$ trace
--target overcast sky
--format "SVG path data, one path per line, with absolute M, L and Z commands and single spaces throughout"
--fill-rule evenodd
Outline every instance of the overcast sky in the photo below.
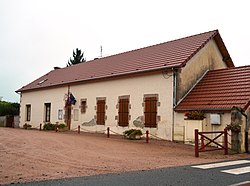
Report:
M 48 72 L 56 66 L 65 67 L 68 59 L 72 56 L 73 49 L 78 48 L 84 51 L 85 58 L 89 60 L 100 56 L 100 47 L 102 44 L 104 56 L 110 55 L 164 42 L 175 39 L 213 30 L 218 29 L 227 48 L 236 66 L 248 65 L 250 62 L 250 53 L 249 49 L 250 37 L 250 12 L 249 7 L 250 2 L 246 0 L 234 1 L 236 0 L 211 0 L 207 1 L 195 0 L 154 0 L 150 1 L 146 0 L 126 0 L 122 1 L 112 0 L 0 0 L 0 96 L 6 101 L 19 102 L 19 95 L 14 92 L 16 90 Z

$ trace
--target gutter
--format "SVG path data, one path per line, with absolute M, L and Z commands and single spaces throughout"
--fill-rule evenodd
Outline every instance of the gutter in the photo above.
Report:
M 177 76 L 176 73 L 177 75 L 177 70 L 173 68 L 173 108 L 175 108 L 177 103 L 176 102 L 177 97 L 176 99 L 177 96 L 177 82 L 176 84 L 177 80 Z
M 175 111 L 181 111 L 179 112 L 188 111 L 198 110 L 203 111 L 229 111 L 230 113 L 231 109 L 229 108 L 199 108 L 201 109 L 197 108 L 190 108 L 186 109 L 184 108 L 182 109 L 175 109 Z
M 27 85 L 15 91 L 17 93 L 19 92 L 32 91 L 40 89 L 45 89 L 53 87 L 67 86 L 69 84 L 73 85 L 75 84 L 88 83 L 91 81 L 101 81 L 112 78 L 125 77 L 131 75 L 137 74 L 139 75 L 143 73 L 155 72 L 164 70 L 169 69 L 180 68 L 180 65 L 175 65 L 177 66 L 165 66 L 152 69 L 143 70 L 137 69 L 133 71 L 123 73 L 119 74 L 113 74 L 105 76 L 95 77 L 94 76 L 87 79 L 81 80 L 82 79 L 76 80 L 72 80 L 59 83 L 51 84 L 43 86 L 38 86 L 34 87 L 26 88 Z M 39 80 L 41 77 L 32 82 L 30 84 L 34 82 Z M 48 74 L 47 72 L 46 76 Z M 43 77 L 46 75 L 42 76 Z M 50 71 L 49 73 L 51 73 Z

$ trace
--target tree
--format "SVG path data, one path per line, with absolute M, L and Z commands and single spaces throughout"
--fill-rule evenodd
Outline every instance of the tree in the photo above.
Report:
M 19 115 L 19 111 L 20 105 L 19 103 L 13 103 L 4 101 L 0 101 L 0 116 L 11 115 Z
M 75 52 L 73 49 L 73 59 L 70 58 L 70 60 L 68 60 L 67 66 L 69 66 L 84 62 L 86 61 L 83 56 L 85 54 L 79 49 L 77 47 Z

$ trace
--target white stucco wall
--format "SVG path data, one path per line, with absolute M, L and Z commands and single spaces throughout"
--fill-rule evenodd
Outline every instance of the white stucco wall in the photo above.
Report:
M 198 131 L 202 132 L 201 131 L 205 132 L 218 131 L 223 131 L 227 125 L 231 123 L 231 114 L 229 113 L 220 113 L 221 119 L 221 123 L 222 124 L 218 125 L 211 124 L 210 118 L 210 114 L 212 113 L 206 113 L 205 116 L 206 118 L 202 121 L 201 130 Z M 185 128 L 189 126 L 186 125 L 187 123 L 184 118 L 185 118 L 184 113 L 175 113 L 175 119 L 174 136 L 174 140 L 179 141 L 185 141 Z M 211 138 L 217 136 L 217 134 L 209 134 L 206 136 L 209 136 Z M 228 139 L 231 144 L 231 138 L 229 134 L 228 137 Z M 222 138 L 218 138 L 220 139 L 216 141 L 222 143 Z M 192 120 L 189 121 L 192 122 Z M 193 133 L 194 135 L 194 130 Z M 228 133 L 230 134 L 230 132 Z
M 177 75 L 177 101 L 180 101 L 183 97 L 194 85 L 202 76 L 206 71 L 211 70 L 219 69 L 223 68 L 227 68 L 227 64 L 223 61 L 223 57 L 221 54 L 215 41 L 212 39 L 198 52 L 187 62 L 185 67 L 181 69 Z
M 144 132 L 149 129 L 150 133 L 162 138 L 170 140 L 172 139 L 172 106 L 173 104 L 172 99 L 173 93 L 172 84 L 172 75 L 169 78 L 163 77 L 162 73 L 158 73 L 158 74 L 128 78 L 117 79 L 111 80 L 71 86 L 70 90 L 77 100 L 76 105 L 73 106 L 72 110 L 72 116 L 76 108 L 78 110 L 79 116 L 78 121 L 74 121 L 74 115 L 72 117 L 71 124 L 71 129 L 75 129 L 79 124 L 84 129 L 92 131 L 106 130 L 107 126 L 113 131 L 122 134 L 123 131 L 129 128 L 135 128 L 133 121 L 138 117 L 144 115 L 144 111 L 142 106 L 144 94 L 158 94 L 160 105 L 157 109 L 157 115 L 161 117 L 156 128 L 143 128 Z M 25 123 L 29 123 L 34 127 L 39 127 L 39 124 L 44 122 L 44 103 L 51 103 L 51 122 L 53 123 L 57 122 L 64 123 L 64 120 L 58 120 L 58 109 L 64 109 L 64 96 L 68 90 L 67 86 L 66 87 L 58 88 L 22 93 L 21 101 L 20 122 L 20 127 Z M 116 106 L 118 102 L 118 96 L 130 95 L 130 100 L 131 107 L 130 111 L 131 119 L 129 122 L 129 127 L 119 127 L 115 118 L 118 114 L 118 110 Z M 104 126 L 100 125 L 82 126 L 82 123 L 91 121 L 96 114 L 95 106 L 96 106 L 96 97 L 106 97 L 106 102 L 107 108 L 106 113 L 107 119 Z M 26 104 L 31 104 L 31 121 L 29 122 L 25 121 L 25 110 Z M 79 108 L 81 99 L 87 99 L 87 106 L 86 113 L 81 113 Z

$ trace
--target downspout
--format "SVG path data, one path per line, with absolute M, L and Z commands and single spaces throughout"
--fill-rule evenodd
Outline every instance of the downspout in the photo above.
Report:
M 176 102 L 177 97 L 176 99 L 177 96 L 177 93 L 176 88 L 177 90 L 176 84 L 176 80 L 177 78 L 176 73 L 177 73 L 175 69 L 173 69 L 173 108 L 175 108 L 177 103 L 176 104 L 177 100 Z
M 241 112 L 244 117 L 245 115 L 246 120 L 245 135 L 245 152 L 248 153 L 249 153 L 249 148 L 248 150 L 249 145 L 248 140 L 248 124 L 249 118 L 247 114 L 243 112 Z
M 176 107 L 177 93 L 177 70 L 173 68 L 173 102 L 172 117 L 172 141 L 174 141 L 174 121 L 175 123 L 174 115 L 175 117 L 174 108 Z

